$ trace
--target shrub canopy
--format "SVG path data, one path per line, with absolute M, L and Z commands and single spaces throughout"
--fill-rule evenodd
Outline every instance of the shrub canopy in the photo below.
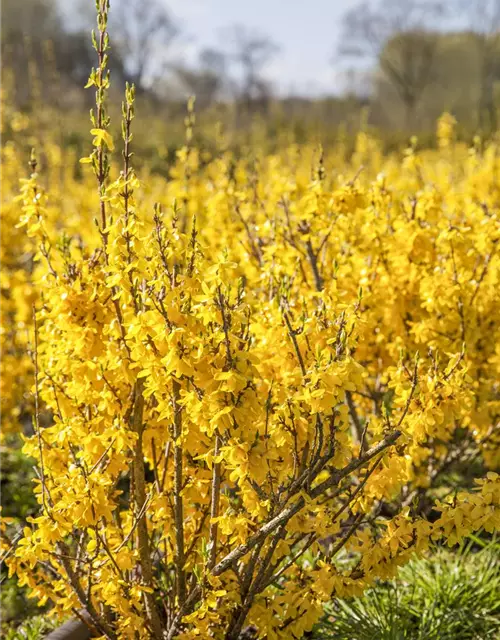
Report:
M 315 148 L 291 146 L 269 157 L 254 149 L 239 159 L 223 147 L 210 159 L 192 145 L 193 105 L 188 105 L 186 144 L 179 150 L 168 180 L 132 170 L 133 87 L 127 87 L 123 110 L 121 166 L 106 109 L 107 5 L 101 0 L 96 48 L 99 62 L 88 83 L 97 91 L 92 123 L 93 146 L 81 179 L 75 179 L 69 157 L 56 146 L 46 145 L 44 158 L 57 177 L 46 190 L 34 155 L 31 176 L 22 182 L 20 198 L 9 200 L 20 157 L 12 143 L 3 149 L 6 180 L 3 235 L 4 367 L 6 425 L 14 430 L 25 403 L 26 380 L 33 376 L 34 436 L 26 438 L 24 452 L 35 459 L 40 473 L 34 487 L 40 506 L 11 557 L 10 566 L 41 600 L 51 599 L 61 614 L 84 608 L 95 630 L 106 638 L 236 638 L 249 623 L 268 639 L 299 637 L 318 620 L 325 600 L 359 594 L 378 577 L 387 578 L 415 552 L 444 537 L 451 545 L 480 527 L 492 532 L 500 523 L 500 478 L 492 471 L 500 461 L 498 428 L 500 347 L 498 142 L 468 148 L 453 141 L 454 120 L 446 114 L 438 124 L 438 151 L 419 151 L 414 140 L 405 153 L 383 157 L 374 138 L 362 131 L 354 155 L 346 160 L 341 147 L 325 153 Z M 336 562 L 341 549 L 354 557 L 348 568 Z M 29 358 L 26 352 L 26 327 L 30 327 Z M 457 473 L 466 485 L 456 492 Z M 484 474 L 473 483 L 469 470 Z

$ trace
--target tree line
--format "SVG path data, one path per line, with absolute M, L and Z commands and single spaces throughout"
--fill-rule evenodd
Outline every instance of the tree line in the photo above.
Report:
M 116 79 L 135 83 L 139 95 L 157 105 L 183 102 L 188 95 L 196 95 L 198 111 L 229 102 L 245 113 L 266 113 L 276 101 L 286 110 L 300 116 L 314 113 L 332 124 L 349 119 L 359 123 L 360 109 L 369 106 L 369 122 L 383 129 L 422 130 L 430 128 L 443 110 L 451 111 L 465 126 L 488 132 L 497 129 L 500 79 L 500 0 L 375 0 L 358 3 L 346 12 L 340 25 L 338 41 L 332 43 L 332 66 L 340 72 L 341 86 L 332 86 L 331 96 L 315 100 L 302 95 L 277 99 L 266 75 L 266 68 L 279 51 L 279 45 L 267 34 L 243 25 L 230 25 L 220 35 L 220 47 L 199 49 L 197 61 L 189 63 L 175 55 L 184 39 L 183 31 L 162 0 L 118 0 L 111 29 L 113 36 L 110 69 Z M 81 106 L 80 88 L 95 61 L 89 31 L 93 25 L 87 11 L 92 9 L 91 3 L 83 2 L 75 7 L 72 25 L 62 15 L 56 0 L 2 0 L 1 51 L 3 72 L 11 72 L 14 98 L 21 108 L 29 108 L 36 93 L 44 101 L 62 107 Z

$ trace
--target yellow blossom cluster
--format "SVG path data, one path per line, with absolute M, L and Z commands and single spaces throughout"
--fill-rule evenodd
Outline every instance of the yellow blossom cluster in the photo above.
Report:
M 251 623 L 263 639 L 299 638 L 313 627 L 328 599 L 358 594 L 378 577 L 386 577 L 433 540 L 445 538 L 451 543 L 482 527 L 491 532 L 500 525 L 500 435 L 499 150 L 496 140 L 471 148 L 453 141 L 453 120 L 448 116 L 438 124 L 439 150 L 419 150 L 415 140 L 405 152 L 383 156 L 376 140 L 363 131 L 353 155 L 294 144 L 272 155 L 241 157 L 222 150 L 209 159 L 192 145 L 193 109 L 188 107 L 186 146 L 179 151 L 168 180 L 148 172 L 134 173 L 131 154 L 134 90 L 128 86 L 123 107 L 123 161 L 119 163 L 105 108 L 106 2 L 101 0 L 96 46 L 101 64 L 88 81 L 98 94 L 90 133 L 94 143 L 78 177 L 63 151 L 51 146 L 46 153 L 47 173 L 39 176 L 34 155 L 31 176 L 22 182 L 20 197 L 13 195 L 23 156 L 10 142 L 3 148 L 4 179 L 2 211 L 3 383 L 8 429 L 14 429 L 27 401 L 34 416 L 34 435 L 25 439 L 24 452 L 35 459 L 39 470 L 35 490 L 40 506 L 11 557 L 9 566 L 42 602 L 50 598 L 62 615 L 83 607 L 98 634 L 106 638 L 235 639 Z M 450 473 L 467 475 L 471 463 L 489 470 L 473 489 L 455 493 Z M 438 519 L 431 523 L 425 504 L 439 487 Z M 356 559 L 348 568 L 338 561 L 340 551 Z

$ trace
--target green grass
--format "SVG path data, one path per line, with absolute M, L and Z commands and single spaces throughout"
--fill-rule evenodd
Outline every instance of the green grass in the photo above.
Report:
M 438 549 L 428 557 L 413 560 L 399 571 L 397 577 L 367 590 L 363 596 L 346 601 L 335 601 L 327 606 L 324 618 L 315 630 L 313 637 L 319 640 L 500 640 L 500 543 L 493 541 L 485 544 L 476 538 L 459 550 Z
M 17 627 L 6 627 L 2 629 L 2 638 L 5 640 L 41 640 L 51 631 L 57 627 L 57 623 L 45 615 L 38 615 L 26 619 L 24 622 Z

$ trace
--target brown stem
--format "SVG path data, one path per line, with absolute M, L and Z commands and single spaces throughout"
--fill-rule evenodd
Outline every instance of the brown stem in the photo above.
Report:
M 103 79 L 103 67 L 105 52 L 105 44 L 107 33 L 105 29 L 101 29 L 99 35 L 99 41 L 97 53 L 98 55 L 98 66 L 97 70 L 98 76 L 98 81 L 96 105 L 96 121 L 98 130 L 103 128 L 103 107 L 104 91 L 102 87 Z M 103 198 L 105 185 L 104 162 L 104 155 L 102 141 L 98 148 L 98 183 L 100 204 L 101 224 L 104 246 L 107 246 L 108 233 L 105 230 L 107 222 L 106 213 L 106 206 Z M 100 14 L 106 12 L 106 8 L 101 1 L 99 9 Z
M 43 447 L 39 416 L 40 415 L 39 398 L 39 379 L 38 356 L 38 328 L 35 305 L 33 307 L 34 343 L 35 341 L 33 358 L 34 364 L 35 388 L 35 421 L 36 433 L 38 444 L 40 460 L 40 467 L 42 491 L 42 503 L 45 511 L 53 520 L 49 506 L 51 501 L 47 486 L 44 466 Z
M 363 428 L 356 410 L 351 391 L 346 391 L 345 395 L 350 417 L 353 425 L 353 434 L 358 444 L 361 444 L 363 437 Z
M 147 526 L 146 510 L 142 507 L 146 504 L 146 491 L 144 457 L 142 442 L 144 428 L 143 417 L 144 406 L 143 387 L 143 378 L 139 378 L 135 386 L 135 398 L 133 416 L 133 429 L 137 435 L 133 463 L 134 490 L 133 494 L 134 508 L 137 520 L 136 534 L 143 584 L 151 589 L 153 584 L 151 554 Z M 153 593 L 144 593 L 146 616 L 156 639 L 162 640 L 162 627 L 160 617 L 155 602 Z
M 245 544 L 240 545 L 224 557 L 212 570 L 213 575 L 218 576 L 225 572 L 231 565 L 249 552 L 258 543 L 283 524 L 285 524 L 305 506 L 306 502 L 302 496 L 297 501 L 285 508 L 276 516 L 263 525 L 258 531 L 249 538 Z M 328 479 L 309 491 L 309 496 L 314 499 L 318 497 L 337 484 L 344 478 L 390 446 L 401 436 L 401 431 L 394 431 L 377 444 L 371 448 L 363 455 L 357 458 L 343 468 L 333 473 Z
M 306 246 L 306 250 L 307 254 L 313 273 L 315 284 L 316 289 L 318 292 L 322 291 L 324 286 L 323 279 L 319 271 L 317 260 L 318 254 L 314 252 L 311 241 L 307 239 Z
M 78 578 L 73 569 L 68 558 L 63 556 L 68 555 L 66 545 L 61 541 L 57 546 L 62 553 L 61 562 L 64 567 L 66 573 L 70 584 L 82 607 L 86 611 L 87 611 L 93 624 L 97 630 L 110 640 L 116 640 L 116 635 L 108 625 L 104 622 L 95 609 L 92 603 L 87 600 L 85 593 Z
M 177 594 L 179 607 L 181 608 L 186 598 L 186 582 L 184 566 L 185 562 L 183 500 L 181 493 L 183 488 L 183 482 L 182 478 L 183 474 L 183 451 L 181 442 L 182 430 L 182 419 L 181 408 L 179 404 L 180 396 L 180 385 L 178 381 L 173 380 L 174 433 L 174 518 L 175 522 L 176 554 L 175 560 L 177 579 Z
M 217 552 L 218 523 L 213 521 L 219 514 L 220 491 L 221 477 L 221 463 L 214 460 L 212 477 L 211 508 L 210 517 L 211 517 L 209 537 L 209 553 L 210 553 L 208 565 L 209 569 L 215 567 Z M 217 458 L 220 451 L 220 436 L 216 434 L 214 453 L 214 457 Z
M 257 594 L 261 592 L 264 587 L 264 579 L 273 555 L 279 542 L 284 536 L 286 532 L 283 524 L 276 533 L 271 541 L 264 557 L 256 560 L 256 564 L 260 564 L 260 567 L 255 578 L 245 594 L 242 604 L 235 610 L 225 636 L 225 640 L 238 640 L 243 626 Z
M 289 335 L 291 339 L 298 359 L 302 374 L 304 377 L 306 374 L 306 370 L 304 362 L 298 343 L 296 336 L 297 335 L 297 331 L 293 329 L 287 310 L 283 309 L 283 317 L 285 321 Z

